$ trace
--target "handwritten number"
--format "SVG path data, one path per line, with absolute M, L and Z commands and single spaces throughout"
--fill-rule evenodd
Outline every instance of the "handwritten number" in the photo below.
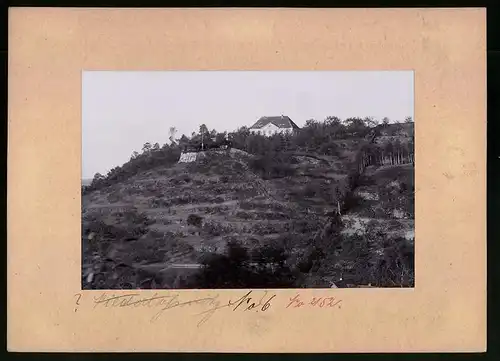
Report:
M 271 306 L 270 301 L 275 297 L 277 296 L 275 295 L 273 295 L 270 299 L 266 301 L 264 305 L 262 306 L 261 310 L 264 311 L 265 311 Z
M 321 300 L 321 296 L 320 298 L 313 297 L 312 301 L 309 303 L 313 306 L 314 306 Z
M 329 298 L 330 302 L 328 305 L 332 304 L 331 303 L 332 298 L 331 297 L 327 298 L 323 299 L 324 300 L 320 303 L 319 307 L 321 307 L 321 308 L 325 306 L 326 301 L 327 301 Z
M 336 307 L 340 308 L 340 304 L 341 300 L 337 300 L 337 302 L 335 297 L 325 297 L 327 298 L 319 297 L 313 297 L 309 302 L 308 304 L 314 307 L 316 306 L 321 308 L 326 307 Z M 303 306 L 304 304 L 305 303 L 300 300 L 300 297 L 298 293 L 295 297 L 291 298 L 289 304 L 285 307 L 288 308 L 292 307 L 294 308 L 298 308 Z

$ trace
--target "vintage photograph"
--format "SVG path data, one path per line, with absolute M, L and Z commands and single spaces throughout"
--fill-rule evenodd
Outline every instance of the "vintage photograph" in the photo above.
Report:
M 409 71 L 83 71 L 82 76 L 82 269 L 82 289 L 188 289 L 414 287 L 414 199 L 414 73 Z

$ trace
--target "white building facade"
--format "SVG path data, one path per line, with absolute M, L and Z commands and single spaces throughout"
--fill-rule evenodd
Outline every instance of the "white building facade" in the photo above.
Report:
M 279 133 L 284 134 L 291 134 L 295 130 L 300 128 L 287 116 L 273 116 L 271 117 L 262 117 L 251 127 L 249 129 L 251 133 L 258 134 L 265 136 L 272 136 Z

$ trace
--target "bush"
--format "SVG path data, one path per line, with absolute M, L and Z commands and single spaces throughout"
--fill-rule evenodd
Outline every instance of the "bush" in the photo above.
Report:
M 403 287 L 414 287 L 414 248 L 406 239 L 402 238 L 393 239 L 389 238 L 384 241 L 383 248 L 383 255 L 374 262 L 373 269 L 373 275 L 372 284 L 379 287 L 392 287 L 396 286 Z
M 252 213 L 240 211 L 239 210 L 236 214 L 236 217 L 247 220 L 250 219 L 254 218 L 253 217 Z
M 304 188 L 302 192 L 302 195 L 305 197 L 310 198 L 315 196 L 319 191 L 318 187 L 315 185 L 308 183 Z
M 346 213 L 354 209 L 362 203 L 362 202 L 361 198 L 357 196 L 353 191 L 347 193 L 344 197 L 342 205 L 342 209 L 341 211 L 342 213 Z
M 224 226 L 218 223 L 212 222 L 204 222 L 203 226 L 203 230 L 207 235 L 214 236 L 220 236 L 225 233 L 228 233 L 232 231 L 232 227 L 230 226 Z
M 320 154 L 336 156 L 339 154 L 338 145 L 334 142 L 328 142 L 330 143 L 325 143 L 319 147 L 318 151 Z
M 250 162 L 250 167 L 254 172 L 259 173 L 261 177 L 265 179 L 280 178 L 291 176 L 295 174 L 295 170 L 292 166 L 292 157 L 285 155 L 281 153 L 275 153 L 273 154 L 269 154 L 255 159 Z
M 111 203 L 115 203 L 120 201 L 121 197 L 121 194 L 119 190 L 115 190 L 117 191 L 114 191 L 107 196 L 107 200 Z
M 225 201 L 224 198 L 219 196 L 220 197 L 216 197 L 214 200 L 215 203 L 219 204 L 224 202 Z
M 284 247 L 276 242 L 272 242 L 274 243 L 267 244 L 259 248 L 255 249 L 252 253 L 252 260 L 260 264 L 277 264 L 283 266 L 287 258 L 286 252 Z
M 150 202 L 150 206 L 153 208 L 165 208 L 170 207 L 171 204 L 169 200 L 164 199 L 160 197 L 154 197 Z
M 202 227 L 203 221 L 203 217 L 194 214 L 190 214 L 187 219 L 187 223 L 188 225 L 192 225 L 198 227 Z
M 255 208 L 255 204 L 247 201 L 243 201 L 239 202 L 239 207 L 244 210 L 250 210 Z
M 302 234 L 315 232 L 322 227 L 322 224 L 317 220 L 303 219 L 299 219 L 297 220 L 293 220 L 290 229 L 291 232 Z

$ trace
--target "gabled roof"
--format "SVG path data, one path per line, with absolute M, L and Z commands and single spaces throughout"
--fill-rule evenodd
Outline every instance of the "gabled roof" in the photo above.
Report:
M 255 124 L 250 127 L 250 129 L 259 129 L 265 126 L 270 123 L 271 123 L 280 128 L 288 128 L 299 129 L 299 127 L 287 116 L 264 116 L 259 119 Z

